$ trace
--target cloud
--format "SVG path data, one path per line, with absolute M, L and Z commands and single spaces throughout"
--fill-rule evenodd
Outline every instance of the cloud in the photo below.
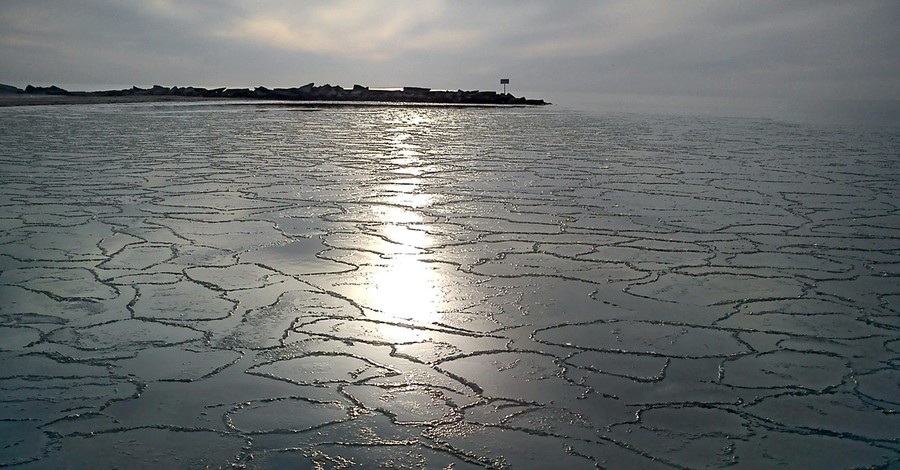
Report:
M 43 1 L 7 0 L 0 22 L 0 82 L 114 83 L 285 86 L 310 81 L 341 81 L 402 85 L 412 83 L 437 87 L 486 88 L 502 75 L 531 90 L 586 90 L 603 93 L 808 97 L 842 95 L 847 97 L 900 99 L 900 63 L 896 59 L 896 44 L 900 42 L 900 5 L 894 0 L 860 0 L 856 1 L 694 0 L 673 3 L 644 0 L 562 0 L 554 3 L 535 0 L 419 0 L 304 1 L 174 0 L 49 0 Z
M 480 37 L 479 31 L 470 28 L 450 27 L 441 24 L 448 8 L 443 2 L 433 1 L 387 3 L 371 1 L 342 1 L 310 4 L 289 8 L 284 5 L 274 5 L 259 10 L 214 33 L 218 37 L 258 44 L 263 47 L 369 62 L 382 62 L 399 56 L 408 51 L 428 49 L 438 53 L 448 50 L 472 47 Z

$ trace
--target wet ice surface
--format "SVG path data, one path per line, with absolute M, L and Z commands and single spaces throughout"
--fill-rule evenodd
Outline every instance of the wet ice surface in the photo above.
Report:
M 2 109 L 0 117 L 0 466 L 52 467 L 314 467 L 541 468 L 549 462 L 569 468 L 823 468 L 888 467 L 898 463 L 900 384 L 900 225 L 896 134 L 813 129 L 762 120 L 628 116 L 590 117 L 551 109 L 341 108 L 307 112 L 274 108 L 137 105 Z

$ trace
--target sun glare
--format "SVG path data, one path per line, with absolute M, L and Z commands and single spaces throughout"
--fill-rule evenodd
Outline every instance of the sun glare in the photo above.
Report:
M 402 176 L 420 174 L 422 167 L 431 164 L 416 143 L 416 136 L 427 132 L 432 121 L 415 110 L 395 110 L 384 123 L 388 126 L 384 137 L 389 143 L 387 159 L 393 165 L 388 176 L 398 175 L 382 186 L 384 205 L 373 206 L 373 212 L 382 224 L 379 229 L 381 244 L 373 249 L 385 254 L 386 259 L 376 267 L 372 280 L 373 295 L 370 303 L 380 319 L 387 322 L 410 325 L 412 327 L 429 325 L 441 320 L 441 306 L 444 300 L 444 281 L 437 266 L 424 260 L 426 250 L 435 244 L 423 223 L 426 219 L 421 211 L 432 203 L 432 197 L 424 191 L 428 184 L 428 178 Z M 398 328 L 385 325 L 382 332 L 397 342 L 412 342 L 424 339 L 424 332 L 411 328 Z

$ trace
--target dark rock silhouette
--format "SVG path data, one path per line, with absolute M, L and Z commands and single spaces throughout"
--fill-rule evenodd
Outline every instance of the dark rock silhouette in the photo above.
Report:
M 543 105 L 550 104 L 541 99 L 529 99 L 492 91 L 442 91 L 419 87 L 404 87 L 399 90 L 373 90 L 361 85 L 354 85 L 352 89 L 345 89 L 340 86 L 325 85 L 319 86 L 310 83 L 300 87 L 270 89 L 260 86 L 253 89 L 243 88 L 220 88 L 210 89 L 198 87 L 182 87 L 174 86 L 169 88 L 158 85 L 146 89 L 135 87 L 128 89 L 86 92 L 82 91 L 68 91 L 56 86 L 44 87 L 36 87 L 29 85 L 23 90 L 12 86 L 0 84 L 0 93 L 15 94 L 113 97 L 147 96 L 162 97 L 166 96 L 200 98 L 218 98 L 303 101 L 369 102 L 456 104 L 527 105 Z
M 23 93 L 23 90 L 13 86 L 2 84 L 0 84 L 0 94 L 18 94 Z
M 36 87 L 29 85 L 22 91 L 27 94 L 46 95 L 68 95 L 71 93 L 57 86 L 43 87 Z

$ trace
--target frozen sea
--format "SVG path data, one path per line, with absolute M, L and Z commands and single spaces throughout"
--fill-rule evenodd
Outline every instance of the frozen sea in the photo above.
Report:
M 30 468 L 572 468 L 897 468 L 900 458 L 900 131 L 749 118 L 584 112 L 555 108 L 305 107 L 188 103 L 0 108 L 0 467 Z

